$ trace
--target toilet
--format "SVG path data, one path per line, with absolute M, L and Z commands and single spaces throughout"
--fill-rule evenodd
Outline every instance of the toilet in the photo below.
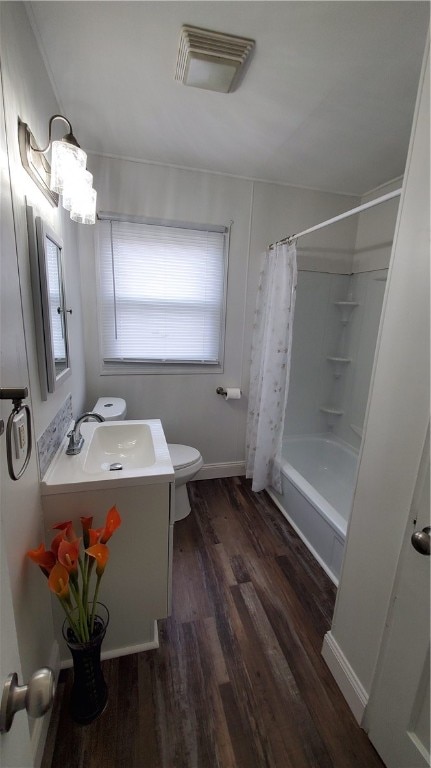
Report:
M 186 483 L 192 480 L 203 464 L 203 460 L 199 451 L 192 447 L 180 444 L 174 444 L 168 443 L 168 446 L 175 475 L 175 522 L 184 519 L 190 512 L 190 505 L 187 490 Z
M 187 445 L 168 443 L 168 447 L 175 476 L 175 513 L 174 518 L 175 522 L 184 519 L 190 512 L 190 505 L 187 490 L 186 483 L 192 480 L 203 465 L 203 460 L 200 452 L 196 449 Z M 106 421 L 123 420 L 126 418 L 127 408 L 125 400 L 119 397 L 99 397 L 91 412 L 100 414 Z

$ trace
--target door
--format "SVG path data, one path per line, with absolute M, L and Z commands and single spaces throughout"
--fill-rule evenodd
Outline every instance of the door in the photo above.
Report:
M 1 527 L 0 532 L 1 557 L 0 566 L 0 615 L 1 637 L 0 666 L 0 695 L 3 688 L 4 683 L 10 673 L 17 672 L 19 683 L 23 684 L 12 603 L 8 569 L 7 565 L 2 521 L 0 520 Z M 25 712 L 20 712 L 14 719 L 11 730 L 7 733 L 0 734 L 0 768 L 30 768 L 33 764 L 31 752 L 30 736 L 27 716 Z
M 28 372 L 20 359 L 18 347 L 25 350 L 24 334 L 20 310 L 20 300 L 16 256 L 16 247 L 13 223 L 10 182 L 6 144 L 3 96 L 3 87 L 0 92 L 0 144 L 2 151 L 0 163 L 1 183 L 1 258 L 0 289 L 1 309 L 0 342 L 0 386 L 18 386 L 23 387 L 28 385 Z M 14 672 L 18 674 L 19 684 L 23 683 L 12 599 L 5 534 L 5 523 L 8 514 L 12 514 L 14 502 L 12 486 L 18 485 L 8 478 L 6 455 L 5 438 L 4 432 L 0 437 L 1 488 L 0 497 L 0 627 L 1 631 L 0 672 L 0 698 L 3 689 L 3 685 L 9 674 Z M 31 754 L 29 723 L 26 713 L 21 712 L 15 717 L 11 731 L 0 735 L 0 765 L 4 768 L 28 768 L 33 765 Z M 5 425 L 12 406 L 11 401 L 0 401 L 0 416 Z M 14 327 L 12 332 L 10 321 Z
M 383 653 L 379 662 L 380 672 L 369 703 L 370 739 L 389 768 L 424 768 L 430 765 L 430 640 L 429 636 L 430 620 L 430 557 L 415 549 L 412 542 L 412 534 L 430 526 L 430 452 L 428 432 L 421 462 L 398 570 L 388 623 Z M 426 533 L 423 544 L 421 548 L 426 549 Z
M 374 552 L 382 566 L 381 575 L 388 566 L 385 556 L 390 548 L 392 531 L 398 530 L 396 544 L 400 551 L 388 601 L 389 608 L 382 631 L 382 639 L 366 716 L 369 737 L 388 768 L 423 768 L 430 765 L 430 558 L 429 554 L 430 496 L 429 393 L 430 350 L 429 325 L 429 239 L 430 219 L 429 134 L 430 98 L 429 41 L 428 37 L 410 161 L 408 165 L 405 193 L 394 257 L 392 307 L 392 349 L 398 353 L 397 365 L 393 363 L 393 354 L 387 354 L 386 377 L 380 377 L 381 390 L 375 404 L 383 415 L 376 426 L 393 440 L 387 443 L 387 461 L 375 465 L 381 474 L 382 496 L 375 499 L 374 511 L 385 510 L 378 547 Z M 392 407 L 385 412 L 385 400 L 390 400 Z M 404 280 L 396 283 L 396 271 Z M 402 462 L 396 443 L 402 449 Z M 410 330 L 403 337 L 404 326 Z

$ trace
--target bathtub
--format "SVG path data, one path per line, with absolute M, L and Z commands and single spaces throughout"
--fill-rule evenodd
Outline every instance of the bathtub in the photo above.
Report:
M 288 437 L 283 442 L 281 466 L 282 480 L 282 494 L 277 493 L 273 488 L 268 489 L 269 494 L 334 583 L 338 585 L 348 522 L 352 505 L 358 458 L 358 453 L 348 445 L 330 434 Z

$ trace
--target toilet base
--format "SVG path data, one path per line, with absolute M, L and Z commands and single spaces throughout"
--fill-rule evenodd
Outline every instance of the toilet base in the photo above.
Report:
M 191 510 L 187 489 L 186 483 L 184 483 L 179 486 L 175 486 L 175 522 L 183 519 L 188 516 Z

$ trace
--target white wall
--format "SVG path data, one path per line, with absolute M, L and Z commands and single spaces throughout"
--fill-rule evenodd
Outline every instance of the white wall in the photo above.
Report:
M 352 268 L 352 273 L 384 269 L 388 268 L 391 255 L 392 244 L 396 221 L 400 198 L 396 197 L 373 208 L 368 209 L 359 215 Z M 389 182 L 370 192 L 361 198 L 360 204 L 366 203 L 377 198 L 402 187 L 402 177 Z
M 3 163 L 10 171 L 10 187 L 2 187 L 2 241 L 8 225 L 10 233 L 7 254 L 2 249 L 2 300 L 2 346 L 2 386 L 29 386 L 33 422 L 33 454 L 29 467 L 18 482 L 2 480 L 2 518 L 16 627 L 23 674 L 26 682 L 37 668 L 52 663 L 54 650 L 50 595 L 44 577 L 25 555 L 28 549 L 37 547 L 44 538 L 35 447 L 36 440 L 48 425 L 70 391 L 77 411 L 82 408 L 84 388 L 83 354 L 79 288 L 79 267 L 76 251 L 76 234 L 74 226 L 64 226 L 60 213 L 49 205 L 22 167 L 18 147 L 18 116 L 30 125 L 40 144 L 46 144 L 49 117 L 59 111 L 45 68 L 29 23 L 23 3 L 0 3 L 1 23 L 1 62 L 6 134 Z M 45 402 L 41 402 L 37 364 L 29 262 L 25 199 L 63 236 L 65 243 L 68 296 L 74 312 L 71 328 L 72 378 Z M 13 350 L 6 360 L 3 352 L 6 335 Z M 10 312 L 5 316 L 6 301 L 10 306 Z M 9 198 L 9 215 L 7 205 L 7 194 Z
M 429 140 L 429 61 L 424 67 L 406 169 L 406 178 L 394 240 L 393 254 L 388 276 L 388 287 L 383 310 L 357 483 L 342 572 L 331 633 L 325 644 L 325 656 L 359 720 L 372 685 L 402 543 L 404 536 L 429 419 L 430 340 L 429 335 L 429 245 L 430 229 Z
M 59 110 L 49 79 L 23 4 L 19 3 L 1 3 L 2 17 L 2 58 L 8 150 L 11 174 L 21 287 L 35 427 L 36 440 L 55 416 L 68 393 L 72 393 L 75 414 L 80 412 L 83 404 L 85 384 L 85 376 L 83 368 L 83 340 L 81 310 L 79 264 L 77 241 L 78 225 L 74 224 L 62 208 L 53 208 L 36 186 L 22 166 L 19 153 L 17 124 L 18 116 L 29 125 L 40 147 L 47 145 L 49 117 Z M 67 301 L 74 313 L 68 317 L 72 374 L 45 402 L 41 400 L 37 361 L 25 206 L 26 202 L 34 208 L 34 215 L 41 215 L 64 241 L 65 275 Z
M 80 240 L 83 310 L 86 333 L 87 407 L 91 407 L 100 395 L 111 394 L 126 397 L 129 418 L 160 417 L 169 441 L 190 444 L 200 449 L 206 465 L 219 465 L 220 473 L 241 471 L 244 454 L 251 332 L 261 253 L 269 243 L 300 227 L 343 211 L 356 202 L 353 198 L 246 180 L 232 177 L 96 156 L 91 156 L 90 163 L 98 193 L 98 209 L 134 215 L 215 224 L 227 224 L 233 219 L 229 263 L 224 373 L 169 375 L 156 374 L 100 375 L 95 294 L 94 231 L 80 229 Z M 355 227 L 345 224 L 338 233 L 327 233 L 302 259 L 315 268 L 323 264 L 332 271 L 340 271 L 346 260 L 350 261 L 354 243 Z M 244 395 L 241 401 L 226 402 L 215 393 L 218 385 L 241 387 Z
M 246 287 L 250 209 L 250 183 L 239 179 L 160 166 L 92 156 L 91 165 L 98 194 L 98 209 L 135 215 L 212 224 L 228 224 L 233 219 L 230 243 L 224 373 L 216 373 L 210 369 L 208 373 L 194 374 L 100 375 L 95 294 L 95 268 L 94 231 L 81 231 L 82 292 L 86 332 L 87 406 L 91 407 L 99 395 L 121 395 L 127 400 L 128 418 L 161 418 L 168 441 L 191 444 L 200 450 L 207 464 L 221 461 L 228 464 L 244 460 L 244 437 L 245 401 L 225 402 L 216 392 L 217 386 L 241 386 L 244 322 L 243 317 Z

